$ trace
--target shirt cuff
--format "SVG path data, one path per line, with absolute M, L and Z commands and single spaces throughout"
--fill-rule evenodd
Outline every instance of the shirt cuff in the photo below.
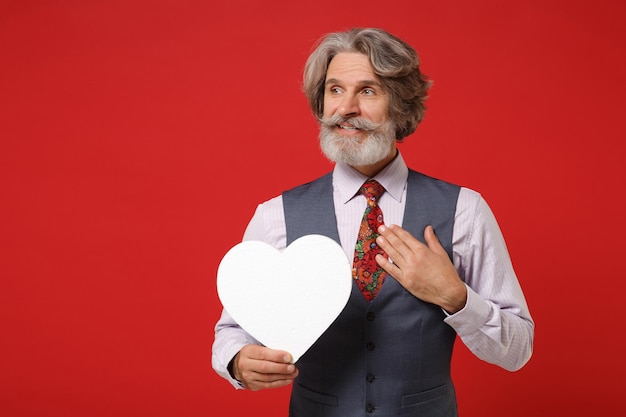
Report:
M 443 320 L 453 328 L 459 336 L 462 336 L 475 333 L 488 321 L 491 314 L 491 306 L 479 295 L 466 284 L 467 292 L 467 300 L 465 305 L 461 310 L 454 314 L 449 314 L 443 310 L 447 317 Z
M 232 386 L 237 389 L 245 389 L 245 386 L 232 375 L 228 368 L 228 366 L 233 359 L 236 355 L 247 343 L 232 343 L 225 347 L 224 346 L 223 354 L 221 354 L 219 359 L 217 355 L 213 355 L 214 367 L 218 374 L 231 383 Z M 226 362 L 224 363 L 220 362 L 222 358 Z

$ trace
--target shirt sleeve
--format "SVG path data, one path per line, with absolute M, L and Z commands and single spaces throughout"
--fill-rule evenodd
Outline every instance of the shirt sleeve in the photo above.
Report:
M 523 293 L 515 272 L 503 237 L 494 215 L 484 199 L 476 192 L 463 187 L 459 196 L 453 234 L 453 262 L 467 288 L 467 301 L 465 307 L 458 312 L 445 318 L 445 322 L 453 327 L 463 342 L 477 357 L 511 371 L 519 370 L 529 359 L 532 353 L 534 333 L 534 325 Z
M 215 339 L 212 350 L 212 366 L 217 373 L 231 383 L 236 389 L 242 389 L 245 387 L 229 373 L 228 366 L 230 362 L 234 357 L 245 345 L 252 344 L 261 344 L 242 329 L 239 326 L 224 309 L 220 318 L 215 327 Z
M 246 332 L 234 321 L 227 311 L 223 310 L 222 314 L 215 327 L 215 338 L 212 348 L 212 366 L 217 373 L 228 381 L 237 389 L 244 389 L 243 385 L 232 376 L 227 368 L 234 356 L 247 344 L 262 344 Z M 267 243 L 282 251 L 286 245 L 286 230 L 282 205 L 282 197 L 279 196 L 258 206 L 244 234 L 243 241 L 257 240 Z

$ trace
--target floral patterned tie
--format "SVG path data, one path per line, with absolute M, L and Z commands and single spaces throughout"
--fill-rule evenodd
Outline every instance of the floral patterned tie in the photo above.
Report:
M 375 240 L 378 235 L 376 231 L 379 226 L 383 223 L 383 217 L 382 212 L 378 205 L 378 201 L 380 197 L 384 192 L 384 187 L 374 180 L 368 180 L 362 186 L 359 192 L 365 196 L 367 200 L 367 206 L 363 216 L 356 244 L 353 265 L 352 274 L 359 288 L 367 301 L 372 301 L 378 293 L 383 284 L 385 278 L 387 274 L 376 262 L 375 257 L 379 253 L 385 256 L 387 255 L 380 249 Z

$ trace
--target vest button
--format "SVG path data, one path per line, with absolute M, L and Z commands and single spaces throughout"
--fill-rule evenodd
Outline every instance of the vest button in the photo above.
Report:
M 375 313 L 371 312 L 368 312 L 366 316 L 366 319 L 369 321 L 374 321 L 376 317 Z
M 373 413 L 375 411 L 375 407 L 371 404 L 367 404 L 366 407 L 366 411 L 369 413 Z
M 372 351 L 375 349 L 375 344 L 372 342 L 368 342 L 366 346 L 367 350 Z
M 376 378 L 374 374 L 369 373 L 368 375 L 367 373 L 366 380 L 371 383 L 375 381 Z

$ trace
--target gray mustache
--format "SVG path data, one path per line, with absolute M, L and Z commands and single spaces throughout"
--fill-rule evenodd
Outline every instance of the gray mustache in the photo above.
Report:
M 326 127 L 333 127 L 343 123 L 347 123 L 353 126 L 358 129 L 370 131 L 378 129 L 381 126 L 372 122 L 366 119 L 357 117 L 351 117 L 347 118 L 340 116 L 336 115 L 329 118 L 323 119 L 321 120 L 321 124 Z

